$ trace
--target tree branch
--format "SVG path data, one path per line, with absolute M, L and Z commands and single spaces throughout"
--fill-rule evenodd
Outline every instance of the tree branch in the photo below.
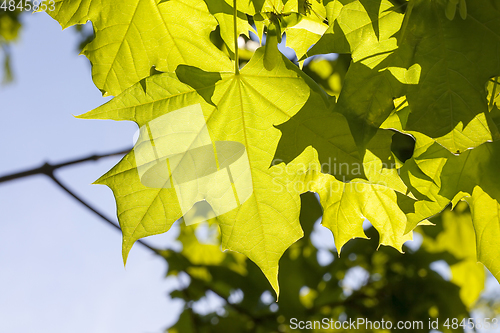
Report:
M 10 174 L 0 177 L 0 183 L 9 181 L 30 176 L 40 174 L 44 174 L 50 176 L 57 169 L 89 161 L 96 161 L 102 158 L 114 156 L 123 155 L 129 152 L 131 148 L 127 149 L 104 154 L 96 154 L 83 158 L 76 159 L 57 164 L 46 163 L 39 167 L 20 172 Z
M 55 183 L 67 193 L 87 208 L 105 221 L 110 225 L 121 232 L 121 229 L 119 225 L 99 211 L 81 198 L 59 181 L 56 176 L 52 173 L 53 174 L 48 175 Z M 155 254 L 159 254 L 159 250 L 153 247 L 141 240 L 137 240 L 136 242 L 144 246 L 155 253 Z
M 62 163 L 54 164 L 46 163 L 39 167 L 20 172 L 14 173 L 0 177 L 0 183 L 31 176 L 41 174 L 48 176 L 53 181 L 62 189 L 72 197 L 95 214 L 101 218 L 114 228 L 121 232 L 121 229 L 119 225 L 111 219 L 107 217 L 76 194 L 67 187 L 54 175 L 54 171 L 61 168 L 90 161 L 96 161 L 102 158 L 123 155 L 129 152 L 131 148 L 104 154 L 94 154 L 87 157 L 67 161 Z M 160 251 L 141 240 L 137 240 L 136 242 L 144 246 L 156 254 L 160 254 Z

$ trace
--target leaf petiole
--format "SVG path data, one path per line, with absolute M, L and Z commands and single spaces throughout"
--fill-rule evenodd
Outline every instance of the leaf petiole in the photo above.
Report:
M 239 75 L 239 54 L 237 26 L 237 0 L 233 0 L 233 22 L 234 28 L 233 26 L 234 32 L 234 37 L 235 57 L 235 75 Z

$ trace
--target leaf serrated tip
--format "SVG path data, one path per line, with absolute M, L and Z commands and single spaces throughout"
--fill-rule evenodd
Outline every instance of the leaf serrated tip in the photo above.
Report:
M 278 279 L 278 269 L 276 266 L 276 269 L 272 269 L 271 272 L 266 271 L 262 270 L 267 280 L 268 280 L 276 294 L 276 298 L 278 301 L 279 297 L 280 291 Z
M 107 185 L 104 181 L 103 177 L 101 177 L 99 178 L 90 184 L 95 185 Z
M 403 244 L 397 245 L 397 246 L 394 244 L 387 244 L 380 242 L 376 250 L 378 251 L 381 245 L 388 246 L 389 246 L 395 249 L 402 254 L 406 254 L 405 253 L 403 250 Z
M 344 244 L 343 244 L 339 246 L 338 246 L 335 244 L 336 247 L 338 252 L 338 257 L 339 259 L 341 255 L 341 251 Z
M 91 111 L 78 115 L 74 115 L 72 116 L 78 119 L 88 119 L 88 117 L 86 115 Z
M 127 239 L 123 238 L 122 245 L 122 255 L 124 267 L 126 268 L 126 265 L 129 253 L 133 245 L 133 242 L 129 242 Z

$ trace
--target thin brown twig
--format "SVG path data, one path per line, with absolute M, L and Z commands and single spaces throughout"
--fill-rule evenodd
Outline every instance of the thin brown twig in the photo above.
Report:
M 57 185 L 72 197 L 83 205 L 91 211 L 101 218 L 110 225 L 121 232 L 120 226 L 113 221 L 81 198 L 72 191 L 67 187 L 53 174 L 48 175 Z M 153 247 L 141 240 L 137 240 L 136 242 L 144 246 L 155 253 L 155 254 L 159 254 L 159 250 Z
M 61 168 L 89 161 L 96 161 L 102 158 L 123 155 L 129 152 L 131 148 L 126 149 L 104 154 L 95 154 L 82 158 L 75 159 L 56 164 L 45 163 L 41 166 L 23 171 L 10 174 L 0 177 L 0 183 L 40 174 L 46 175 L 57 185 L 72 197 L 84 206 L 102 219 L 115 229 L 122 231 L 119 225 L 111 219 L 100 212 L 94 207 L 84 200 L 60 181 L 54 174 L 54 171 Z M 135 241 L 157 254 L 161 253 L 160 251 L 141 240 Z
M 40 174 L 44 174 L 50 176 L 51 173 L 60 168 L 77 164 L 89 161 L 96 161 L 102 158 L 123 155 L 129 152 L 131 148 L 126 149 L 104 154 L 94 154 L 87 157 L 75 159 L 60 163 L 56 164 L 45 163 L 41 166 L 23 171 L 10 174 L 0 177 L 0 183 L 35 175 Z

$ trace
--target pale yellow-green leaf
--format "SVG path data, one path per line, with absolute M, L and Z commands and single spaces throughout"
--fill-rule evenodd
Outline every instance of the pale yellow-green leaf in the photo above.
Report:
M 260 267 L 277 292 L 278 261 L 284 251 L 303 235 L 298 219 L 300 208 L 300 191 L 287 190 L 279 180 L 274 179 L 273 175 L 282 165 L 270 167 L 280 134 L 274 126 L 286 121 L 301 109 L 309 98 L 326 101 L 322 95 L 309 87 L 310 79 L 303 77 L 297 67 L 283 57 L 270 72 L 263 66 L 264 48 L 260 48 L 249 63 L 242 69 L 240 75 L 229 73 L 207 73 L 195 68 L 185 66 L 178 68 L 177 75 L 166 73 L 152 76 L 126 90 L 120 95 L 104 105 L 79 117 L 84 118 L 124 120 L 134 121 L 141 127 L 161 116 L 180 109 L 186 105 L 200 105 L 212 141 L 232 141 L 241 143 L 246 147 L 251 173 L 253 192 L 249 199 L 236 208 L 216 218 L 221 230 L 222 248 L 244 253 Z M 142 184 L 138 174 L 133 151 L 97 182 L 112 188 L 116 196 L 119 220 L 124 234 L 123 254 L 125 259 L 135 239 L 166 231 L 182 215 L 174 188 L 150 188 Z
M 116 95 L 149 75 L 151 67 L 155 66 L 158 71 L 173 72 L 179 64 L 187 64 L 207 70 L 218 71 L 231 70 L 232 66 L 231 61 L 210 42 L 209 35 L 218 23 L 210 14 L 204 2 L 195 0 L 170 0 L 165 2 L 144 0 L 126 0 L 118 2 L 111 0 L 56 0 L 55 10 L 47 12 L 65 28 L 77 24 L 83 24 L 91 20 L 96 34 L 94 40 L 85 46 L 82 53 L 88 57 L 92 64 L 92 74 L 95 85 L 106 95 Z
M 405 233 L 407 221 L 406 215 L 398 206 L 398 194 L 394 190 L 387 186 L 369 183 L 360 179 L 355 179 L 347 183 L 336 180 L 333 176 L 321 173 L 321 169 L 316 150 L 310 147 L 293 161 L 287 165 L 285 171 L 280 170 L 276 177 L 289 188 L 301 192 L 309 190 L 318 193 L 324 211 L 322 224 L 332 231 L 337 249 L 339 253 L 345 243 L 354 238 L 366 238 L 362 225 L 365 219 L 368 219 L 380 234 L 379 245 L 389 245 L 402 252 L 402 245 L 407 241 L 412 239 L 412 232 Z

